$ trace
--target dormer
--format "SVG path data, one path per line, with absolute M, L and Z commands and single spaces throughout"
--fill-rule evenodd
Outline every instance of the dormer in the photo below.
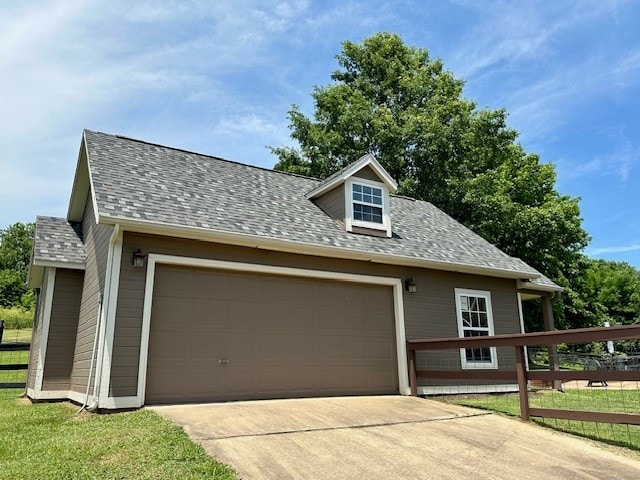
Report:
M 346 230 L 353 233 L 387 237 L 392 237 L 389 194 L 395 192 L 397 185 L 393 179 L 371 154 L 366 154 L 355 162 L 329 177 L 306 195 L 308 199 L 313 200 L 323 211 L 336 220 L 340 221 Z

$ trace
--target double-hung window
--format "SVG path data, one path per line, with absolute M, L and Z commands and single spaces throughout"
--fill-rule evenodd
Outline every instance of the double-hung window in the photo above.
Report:
M 490 292 L 474 290 L 456 289 L 455 292 L 458 327 L 459 335 L 466 338 L 488 336 L 494 335 L 494 328 Z M 497 368 L 496 347 L 480 347 L 478 348 L 465 348 L 460 351 L 461 356 L 462 368 Z
M 383 224 L 383 198 L 382 189 L 373 186 L 357 183 L 353 183 L 352 189 L 353 211 L 353 218 L 358 221 L 371 222 L 379 224 Z
M 379 230 L 386 230 L 389 237 L 391 232 L 389 219 L 388 206 L 389 199 L 387 189 L 383 184 L 364 179 L 352 177 L 346 184 L 346 207 L 348 223 L 347 228 L 350 232 L 353 226 Z

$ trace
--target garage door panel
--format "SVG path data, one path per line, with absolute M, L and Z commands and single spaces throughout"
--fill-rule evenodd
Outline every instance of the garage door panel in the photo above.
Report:
M 189 376 L 189 395 L 196 396 L 209 395 L 212 389 L 219 391 L 223 391 L 224 389 L 225 376 L 222 372 L 216 373 L 205 372 L 203 373 L 194 373 Z
M 151 319 L 146 398 L 147 403 L 183 402 L 351 394 L 397 393 L 398 388 L 392 291 L 390 287 L 357 284 L 167 266 L 157 266 Z M 177 289 L 173 282 L 181 282 Z M 220 364 L 220 358 L 229 363 Z
M 260 338 L 259 358 L 266 363 L 273 361 L 282 361 L 290 358 L 289 339 L 278 336 L 264 336 Z
M 308 306 L 302 305 L 292 305 L 289 310 L 289 313 L 291 321 L 291 326 L 292 330 L 312 330 L 314 327 L 314 316 L 309 310 Z
M 280 392 L 284 393 L 291 390 L 291 380 L 290 375 L 284 375 L 278 370 L 270 371 L 266 370 L 258 374 L 259 381 L 258 390 L 268 393 L 271 392 Z
M 367 327 L 367 319 L 363 313 L 358 311 L 351 313 L 345 320 L 345 329 L 349 331 L 353 331 L 358 332 L 366 331 Z
M 291 316 L 288 305 L 279 303 L 267 303 L 266 305 L 263 303 L 254 303 L 254 304 L 260 312 L 258 315 L 259 321 L 259 325 L 266 328 L 291 329 L 291 324 L 290 318 Z
M 226 307 L 220 311 L 221 316 L 214 318 L 214 324 L 218 327 L 227 327 L 244 329 L 253 327 L 255 324 L 260 313 L 259 306 L 245 299 L 244 301 L 240 300 L 219 300 Z
M 240 394 L 251 394 L 256 390 L 258 377 L 257 373 L 254 369 L 242 368 L 234 369 L 234 373 L 230 375 L 229 372 L 226 372 L 226 393 L 231 396 L 234 396 Z

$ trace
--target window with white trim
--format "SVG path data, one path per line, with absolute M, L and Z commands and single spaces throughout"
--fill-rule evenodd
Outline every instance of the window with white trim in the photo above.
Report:
M 345 183 L 345 190 L 347 230 L 351 232 L 353 226 L 387 231 L 387 236 L 391 236 L 390 220 L 389 215 L 389 198 L 388 191 L 385 185 L 381 183 L 359 178 L 352 177 Z
M 458 330 L 460 337 L 477 337 L 494 335 L 494 327 L 490 292 L 484 291 L 461 289 L 455 289 Z M 474 348 L 460 349 L 462 368 L 497 368 L 497 359 L 495 347 L 483 347 L 481 348 Z
M 353 183 L 352 188 L 352 195 L 354 220 L 357 220 L 381 224 L 383 223 L 382 194 L 382 189 L 368 185 L 357 183 Z

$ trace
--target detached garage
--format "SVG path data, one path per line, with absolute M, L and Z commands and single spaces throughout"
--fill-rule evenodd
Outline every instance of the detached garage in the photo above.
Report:
M 399 185 L 370 153 L 320 181 L 127 138 L 87 130 L 83 133 L 67 218 L 37 217 L 29 286 L 39 290 L 38 327 L 34 332 L 26 395 L 35 400 L 70 399 L 94 409 L 138 408 L 145 404 L 177 403 L 342 395 L 409 394 L 406 339 L 520 333 L 520 294 L 549 301 L 561 288 L 520 260 L 507 255 L 429 203 L 393 194 Z M 420 354 L 415 361 L 422 371 L 446 361 L 451 368 L 509 369 L 516 360 L 498 349 L 478 358 L 454 350 L 443 356 Z M 76 277 L 74 309 L 66 308 L 70 297 L 60 294 L 60 282 L 69 275 Z M 466 322 L 464 315 L 483 316 L 481 326 Z M 65 344 L 54 341 L 60 328 L 65 331 Z M 432 387 L 422 380 L 418 392 L 427 394 Z
M 158 264 L 155 271 L 149 335 L 145 404 L 161 403 L 362 394 L 397 394 L 399 390 L 393 292 L 390 286 L 264 274 Z

